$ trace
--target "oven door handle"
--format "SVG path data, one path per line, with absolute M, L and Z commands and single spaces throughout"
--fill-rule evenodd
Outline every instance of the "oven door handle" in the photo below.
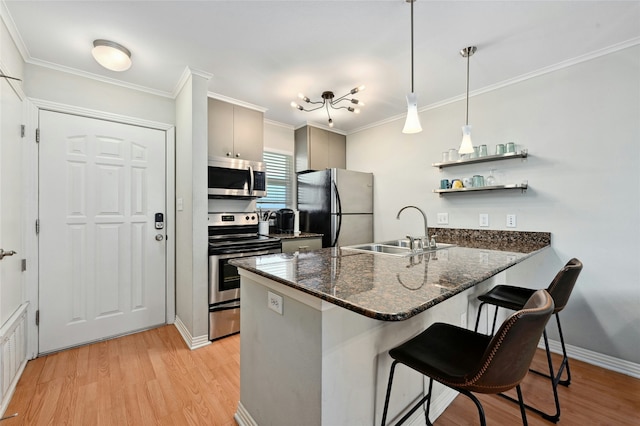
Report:
M 241 257 L 252 256 L 259 256 L 264 255 L 271 254 L 270 250 L 262 249 L 256 250 L 246 249 L 248 250 L 243 250 L 239 252 L 233 252 L 231 253 L 223 251 L 221 254 L 211 254 L 210 257 L 215 257 L 219 259 L 224 259 Z

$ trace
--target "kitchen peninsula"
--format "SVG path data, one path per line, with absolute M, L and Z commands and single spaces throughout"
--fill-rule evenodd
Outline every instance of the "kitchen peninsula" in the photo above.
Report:
M 387 354 L 389 349 L 414 336 L 434 322 L 474 324 L 477 296 L 498 282 L 501 272 L 535 255 L 550 245 L 550 233 L 499 232 L 488 239 L 476 238 L 467 239 L 457 230 L 438 234 L 457 246 L 408 257 L 398 257 L 381 254 L 366 254 L 335 248 L 327 248 L 315 251 L 236 259 L 231 263 L 239 268 L 241 276 L 241 395 L 236 416 L 239 425 L 364 425 L 379 424 L 391 360 Z M 403 388 L 392 396 L 389 412 L 392 420 L 423 393 L 424 387 L 422 376 L 399 368 L 394 385 Z M 456 394 L 435 386 L 432 413 L 440 414 Z

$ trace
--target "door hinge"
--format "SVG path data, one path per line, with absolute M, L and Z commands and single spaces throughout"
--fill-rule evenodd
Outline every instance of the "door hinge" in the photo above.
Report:
M 35 314 L 35 320 L 36 326 L 39 326 L 40 318 L 40 313 L 38 309 Z
M 26 131 L 26 127 L 23 123 L 23 125 L 21 125 L 21 137 L 24 138 L 25 136 Z
M 36 130 L 36 143 L 39 143 L 40 141 L 40 130 L 38 127 Z
M 27 267 L 27 263 L 26 259 L 21 259 L 21 268 L 22 272 L 25 272 Z
M 35 225 L 35 229 L 36 235 L 38 235 L 40 230 L 40 226 L 39 219 L 36 219 Z

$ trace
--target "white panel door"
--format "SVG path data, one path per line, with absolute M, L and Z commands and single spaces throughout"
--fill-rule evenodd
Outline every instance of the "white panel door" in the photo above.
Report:
M 165 323 L 166 284 L 165 271 L 165 231 L 155 229 L 155 213 L 165 213 L 165 135 L 164 131 L 48 111 L 39 111 L 40 136 L 39 151 L 39 257 L 40 261 L 39 300 L 40 319 L 39 334 L 39 353 L 45 353 L 138 330 Z
M 20 259 L 25 257 L 22 234 L 23 230 L 23 202 L 22 147 L 21 130 L 22 102 L 5 78 L 0 78 L 0 229 L 0 248 L 12 255 L 3 257 L 0 261 L 0 325 L 2 325 L 20 305 L 22 301 L 22 272 Z

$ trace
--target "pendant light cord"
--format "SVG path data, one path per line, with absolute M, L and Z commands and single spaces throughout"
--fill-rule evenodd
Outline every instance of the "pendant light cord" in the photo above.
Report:
M 411 92 L 414 93 L 414 46 L 413 48 L 414 42 L 414 29 L 413 24 L 414 20 L 413 7 L 415 0 L 410 0 L 411 4 Z
M 468 52 L 467 57 L 467 75 L 466 96 L 466 123 L 464 124 L 468 125 L 468 121 L 469 101 L 469 68 L 470 56 L 471 56 Z

